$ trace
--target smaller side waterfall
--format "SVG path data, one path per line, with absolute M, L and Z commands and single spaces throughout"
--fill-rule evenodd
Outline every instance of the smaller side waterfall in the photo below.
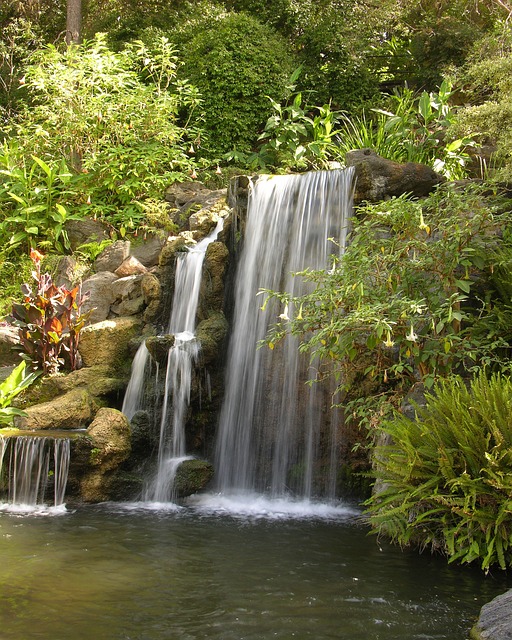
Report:
M 55 438 L 39 436 L 0 437 L 0 494 L 6 497 L 7 504 L 31 507 L 52 503 L 55 508 L 64 504 L 69 467 L 70 451 L 70 438 Z
M 173 488 L 176 472 L 180 464 L 186 459 L 185 426 L 190 398 L 193 373 L 200 348 L 195 336 L 197 311 L 202 274 L 202 267 L 208 246 L 215 241 L 223 226 L 223 219 L 219 219 L 215 229 L 204 239 L 178 256 L 177 261 L 174 296 L 167 333 L 174 335 L 174 343 L 168 353 L 160 429 L 158 454 L 156 471 L 144 493 L 144 500 L 152 502 L 165 502 L 174 500 Z M 130 389 L 130 399 L 127 394 L 123 411 L 133 414 L 137 409 L 137 401 L 132 401 L 135 394 L 140 396 L 141 391 Z M 139 352 L 141 363 L 139 367 L 146 367 L 147 355 L 141 352 L 142 346 Z M 134 366 L 132 376 L 139 375 Z M 145 377 L 143 368 L 141 378 Z

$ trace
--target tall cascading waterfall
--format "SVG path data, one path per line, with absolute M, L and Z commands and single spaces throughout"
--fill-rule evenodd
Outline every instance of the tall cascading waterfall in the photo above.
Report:
M 168 355 L 160 429 L 158 455 L 156 472 L 144 492 L 144 500 L 154 502 L 165 502 L 173 500 L 173 485 L 178 465 L 186 459 L 185 428 L 186 416 L 189 403 L 193 371 L 200 348 L 195 336 L 196 318 L 204 258 L 209 244 L 215 241 L 223 226 L 223 220 L 219 219 L 218 223 L 211 234 L 179 255 L 177 263 L 174 294 L 167 334 L 174 334 L 174 344 L 169 350 Z M 133 416 L 137 408 L 137 402 L 141 395 L 140 387 L 147 361 L 147 354 L 142 346 L 139 350 L 140 362 L 132 368 L 132 381 L 135 376 L 136 382 L 126 395 L 124 403 Z
M 257 346 L 278 317 L 299 313 L 294 308 L 279 309 L 275 300 L 262 306 L 262 297 L 257 295 L 260 289 L 285 291 L 297 296 L 309 289 L 302 279 L 291 274 L 308 268 L 315 269 L 328 268 L 330 252 L 343 250 L 352 207 L 353 169 L 348 169 L 289 176 L 260 177 L 250 190 L 244 244 L 236 276 L 234 320 L 228 355 L 225 397 L 220 417 L 215 466 L 218 490 L 224 494 L 243 492 L 265 492 L 274 497 L 293 495 L 307 500 L 318 495 L 328 498 L 333 497 L 336 483 L 339 412 L 331 408 L 332 389 L 326 389 L 320 384 L 307 385 L 306 381 L 314 376 L 314 363 L 300 356 L 297 340 L 291 336 L 273 350 Z
M 38 436 L 17 436 L 15 437 L 0 437 L 0 484 L 1 494 L 5 496 L 8 504 L 33 507 L 46 504 L 48 494 L 53 494 L 53 506 L 57 507 L 64 504 L 70 457 L 70 438 Z

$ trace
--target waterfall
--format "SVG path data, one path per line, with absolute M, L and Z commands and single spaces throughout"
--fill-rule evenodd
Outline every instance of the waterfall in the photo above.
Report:
M 44 504 L 48 493 L 53 493 L 53 506 L 57 507 L 64 504 L 70 457 L 70 438 L 57 438 L 38 436 L 18 436 L 16 437 L 0 437 L 0 488 L 7 497 L 8 504 L 33 507 Z
M 196 318 L 202 274 L 203 261 L 209 244 L 215 241 L 223 226 L 223 220 L 220 218 L 213 232 L 194 246 L 178 255 L 176 273 L 174 294 L 167 334 L 174 334 L 174 344 L 169 350 L 168 355 L 160 429 L 157 468 L 149 486 L 145 490 L 145 500 L 155 502 L 165 502 L 173 499 L 173 483 L 178 466 L 186 459 L 185 425 L 190 397 L 193 370 L 199 353 L 200 346 L 195 338 Z
M 250 191 L 244 243 L 236 277 L 234 318 L 228 356 L 225 398 L 221 412 L 216 448 L 216 477 L 220 493 L 247 491 L 267 492 L 273 497 L 292 495 L 307 499 L 317 496 L 333 497 L 336 483 L 337 448 L 339 441 L 339 412 L 331 409 L 333 389 L 326 389 L 320 384 L 307 385 L 306 381 L 314 376 L 315 365 L 300 356 L 297 340 L 291 336 L 273 350 L 257 345 L 266 335 L 269 327 L 281 315 L 297 313 L 293 308 L 279 309 L 275 300 L 261 307 L 263 298 L 257 295 L 260 289 L 281 290 L 297 296 L 307 291 L 306 284 L 292 273 L 308 268 L 317 269 L 327 268 L 330 252 L 343 250 L 351 210 L 353 170 L 324 171 L 300 175 L 260 177 Z M 336 245 L 329 238 L 337 239 Z

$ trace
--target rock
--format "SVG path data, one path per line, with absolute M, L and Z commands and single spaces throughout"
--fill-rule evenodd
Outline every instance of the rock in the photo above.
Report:
M 37 430 L 62 429 L 74 429 L 86 427 L 92 420 L 98 407 L 91 395 L 84 389 L 74 389 L 47 402 L 31 406 L 26 409 L 27 416 L 15 418 L 15 426 L 20 429 Z
M 19 344 L 19 333 L 18 328 L 7 324 L 0 326 L 0 366 L 17 365 L 20 361 L 20 354 L 13 349 Z
M 356 182 L 354 200 L 357 204 L 363 201 L 375 202 L 409 193 L 417 197 L 426 196 L 439 184 L 445 181 L 444 177 L 436 173 L 428 166 L 413 162 L 402 164 L 380 157 L 373 149 L 363 149 L 347 152 L 346 157 L 346 166 L 355 166 Z
M 175 478 L 174 489 L 178 498 L 182 498 L 196 493 L 205 487 L 210 481 L 214 474 L 213 466 L 208 462 L 204 460 L 190 459 L 182 462 L 178 467 Z
M 111 306 L 115 300 L 112 290 L 112 285 L 118 278 L 114 273 L 106 271 L 95 274 L 83 282 L 82 287 L 82 294 L 89 294 L 89 297 L 82 306 L 82 313 L 91 311 L 89 322 L 93 324 L 107 319 L 109 315 Z
M 129 423 L 126 417 L 120 411 L 110 408 L 101 408 L 97 413 L 94 420 L 87 431 L 88 437 L 92 440 L 93 448 L 90 454 L 90 470 L 80 479 L 80 492 L 83 500 L 87 502 L 99 502 L 110 499 L 111 495 L 110 490 L 115 477 L 115 473 L 121 464 L 129 457 L 131 449 L 130 440 L 131 436 Z
M 73 251 L 77 249 L 80 245 L 95 242 L 99 243 L 109 238 L 109 234 L 107 226 L 102 222 L 89 218 L 85 218 L 80 220 L 70 220 L 65 223 L 64 227 L 69 239 L 70 245 Z
M 219 354 L 221 346 L 227 334 L 229 326 L 227 321 L 223 313 L 219 312 L 212 313 L 210 317 L 200 322 L 197 327 L 196 334 L 198 340 L 200 344 L 200 352 L 201 364 L 204 366 L 210 364 Z
M 161 287 L 159 279 L 153 274 L 147 273 L 142 276 L 141 283 L 141 289 L 144 300 L 146 305 L 155 300 L 160 300 L 161 296 Z
M 77 260 L 71 256 L 62 256 L 59 260 L 54 272 L 53 281 L 57 286 L 71 289 L 75 283 L 79 281 L 81 274 Z
M 224 243 L 216 241 L 211 243 L 208 247 L 205 256 L 203 268 L 203 276 L 201 284 L 200 299 L 198 314 L 200 319 L 206 318 L 212 310 L 222 309 L 224 300 L 224 282 L 229 260 L 229 251 L 227 247 Z
M 108 320 L 85 327 L 82 331 L 80 337 L 79 350 L 84 366 L 89 367 L 97 365 L 105 365 L 112 371 L 121 370 L 130 363 L 129 343 L 140 331 L 142 321 L 133 317 L 121 317 L 112 320 Z
M 173 334 L 164 334 L 166 335 L 152 336 L 146 339 L 146 347 L 154 361 L 164 366 L 167 366 L 168 353 L 170 348 L 174 345 L 175 337 Z
M 185 234 L 170 238 L 161 251 L 159 259 L 159 266 L 165 266 L 174 263 L 177 251 L 185 251 L 187 246 L 195 244 L 195 242 L 189 232 L 186 236 Z
M 99 254 L 94 263 L 94 268 L 97 273 L 105 271 L 115 272 L 118 267 L 130 256 L 130 251 L 131 243 L 128 241 L 119 240 L 108 246 Z
M 139 314 L 144 309 L 145 305 L 144 299 L 141 295 L 139 298 L 125 300 L 118 304 L 113 305 L 111 308 L 112 313 L 116 315 L 125 317 L 129 316 L 133 316 Z
M 143 275 L 132 275 L 120 278 L 112 283 L 112 293 L 115 301 L 121 301 L 127 299 L 131 299 L 139 297 L 142 295 L 142 283 Z
M 138 260 L 134 256 L 130 256 L 125 259 L 119 267 L 115 270 L 115 274 L 121 278 L 137 274 L 141 274 L 147 272 L 147 268 Z
M 131 251 L 131 255 L 133 256 L 146 267 L 149 268 L 158 264 L 160 253 L 165 243 L 165 237 L 158 235 L 149 235 L 147 239 L 142 243 L 135 245 L 132 244 Z
M 471 631 L 470 636 L 471 640 L 512 640 L 512 588 L 482 607 L 478 621 Z
M 198 232 L 202 237 L 206 237 L 215 227 L 217 223 L 216 216 L 212 216 L 212 210 L 203 208 L 189 216 L 189 227 L 192 232 Z
M 90 396 L 103 400 L 111 396 L 116 396 L 123 392 L 126 386 L 126 378 L 113 376 L 110 368 L 104 364 L 83 368 L 69 373 L 43 377 L 23 392 L 21 403 L 16 402 L 16 406 L 24 409 L 33 405 L 47 402 L 60 395 L 65 394 L 75 389 L 86 389 Z

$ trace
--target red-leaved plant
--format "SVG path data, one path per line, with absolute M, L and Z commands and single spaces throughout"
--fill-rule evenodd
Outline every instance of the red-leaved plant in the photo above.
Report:
M 69 290 L 63 286 L 59 287 L 54 284 L 50 273 L 41 273 L 41 261 L 44 256 L 36 250 L 31 250 L 30 257 L 34 265 L 32 276 L 36 284 L 35 289 L 25 282 L 22 286 L 23 302 L 13 304 L 11 315 L 5 319 L 19 328 L 20 348 L 36 368 L 42 368 L 44 374 L 55 374 L 67 362 L 72 371 L 81 367 L 81 359 L 78 351 L 79 335 L 91 312 L 81 314 L 81 307 L 88 295 L 81 296 L 80 285 Z

